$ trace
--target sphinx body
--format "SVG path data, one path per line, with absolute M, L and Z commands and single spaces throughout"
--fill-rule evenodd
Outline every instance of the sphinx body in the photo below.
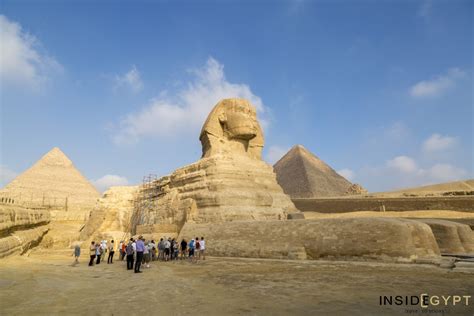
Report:
M 160 195 L 152 201 L 146 201 L 147 205 L 145 213 L 136 216 L 137 233 L 178 233 L 185 223 L 203 223 L 224 222 L 240 220 L 286 220 L 290 214 L 299 213 L 289 198 L 278 184 L 272 167 L 263 161 L 261 157 L 264 141 L 262 130 L 257 120 L 255 108 L 247 101 L 242 99 L 226 99 L 219 102 L 210 113 L 201 131 L 202 157 L 199 161 L 174 171 L 171 175 L 160 178 L 153 184 Z

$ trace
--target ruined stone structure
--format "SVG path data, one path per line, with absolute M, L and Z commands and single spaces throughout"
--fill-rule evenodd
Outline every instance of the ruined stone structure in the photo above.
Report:
M 37 210 L 27 209 L 19 205 L 0 203 L 0 258 L 15 254 L 21 254 L 40 243 L 43 237 L 49 230 L 48 224 L 50 221 L 50 215 L 48 210 L 42 209 Z
M 299 213 L 277 182 L 271 166 L 261 160 L 261 153 L 264 143 L 263 133 L 257 120 L 255 108 L 247 101 L 242 99 L 226 99 L 219 102 L 209 115 L 202 129 L 200 136 L 202 147 L 202 158 L 195 163 L 176 170 L 171 175 L 160 178 L 154 184 L 158 195 L 151 206 L 137 217 L 137 233 L 178 233 L 185 223 L 212 223 L 245 220 L 286 220 L 290 214 Z
M 98 240 L 107 239 L 122 240 L 129 236 L 133 228 L 131 223 L 138 186 L 118 186 L 112 187 L 107 190 L 99 201 L 95 209 L 91 212 L 91 216 L 81 231 L 79 238 L 82 240 L 90 240 L 88 239 Z

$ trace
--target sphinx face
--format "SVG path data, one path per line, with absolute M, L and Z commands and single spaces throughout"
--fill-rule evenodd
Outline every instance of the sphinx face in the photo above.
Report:
M 258 131 L 257 126 L 257 120 L 255 111 L 245 102 L 239 102 L 230 107 L 226 108 L 226 131 L 230 138 L 246 140 L 250 140 L 256 137 Z

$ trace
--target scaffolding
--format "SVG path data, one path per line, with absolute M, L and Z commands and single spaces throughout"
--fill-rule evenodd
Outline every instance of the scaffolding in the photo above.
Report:
M 132 216 L 130 218 L 130 222 L 128 226 L 128 230 L 132 235 L 136 235 L 136 226 L 140 225 L 145 223 L 148 215 L 154 210 L 155 202 L 163 193 L 162 189 L 158 181 L 158 176 L 155 174 L 150 174 L 143 177 L 142 183 L 136 193 L 134 200 L 134 207 Z

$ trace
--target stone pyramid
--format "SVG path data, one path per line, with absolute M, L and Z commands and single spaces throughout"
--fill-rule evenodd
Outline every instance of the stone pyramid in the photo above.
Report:
M 0 191 L 1 195 L 10 197 L 23 204 L 30 204 L 33 206 L 46 206 L 65 209 L 67 203 L 68 209 L 89 208 L 94 206 L 100 195 L 96 189 L 75 167 L 72 162 L 59 148 L 55 147 L 45 155 L 30 168 L 16 178 Z
M 291 196 L 291 198 L 311 198 L 335 196 L 339 196 L 347 194 L 349 189 L 354 185 L 350 182 L 340 175 L 328 165 L 301 145 L 296 145 L 287 152 L 274 166 L 274 170 L 277 176 L 277 181 L 283 189 L 285 193 Z

